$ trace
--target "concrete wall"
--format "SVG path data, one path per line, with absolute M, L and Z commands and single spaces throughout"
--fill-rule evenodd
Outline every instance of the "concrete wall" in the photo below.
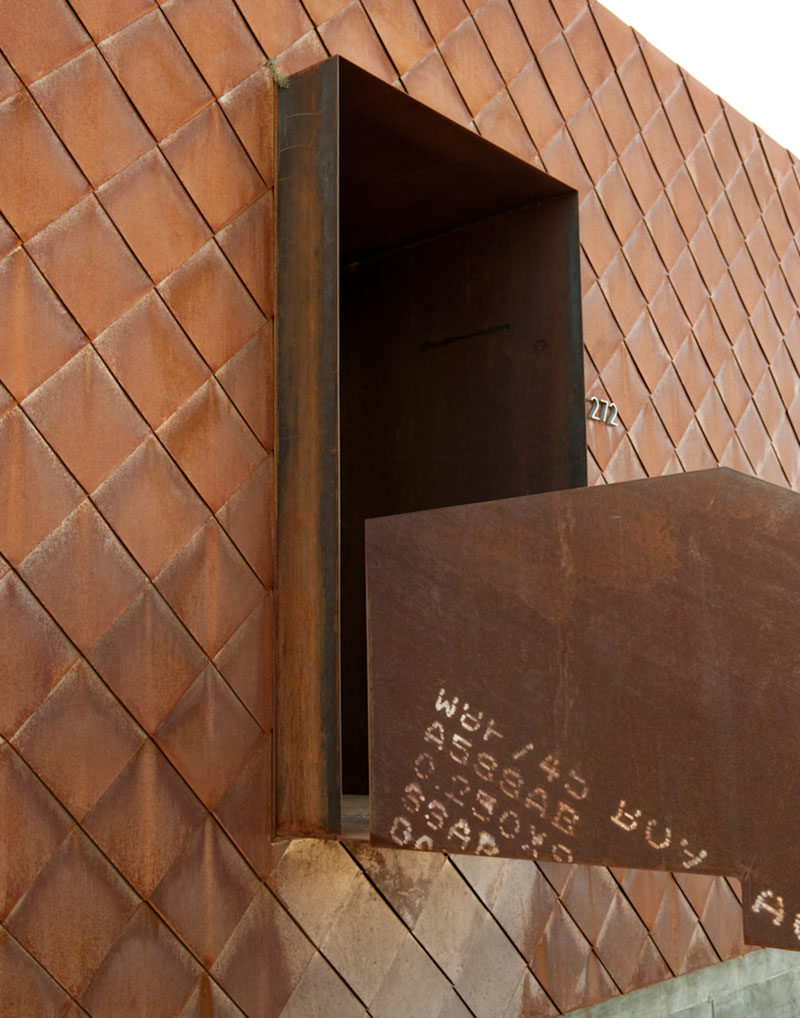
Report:
M 714 966 L 575 1012 L 581 1018 L 650 1018 L 655 1015 L 679 1018 L 791 1018 L 800 1012 L 800 958 L 795 953 L 770 949 L 757 952 Z

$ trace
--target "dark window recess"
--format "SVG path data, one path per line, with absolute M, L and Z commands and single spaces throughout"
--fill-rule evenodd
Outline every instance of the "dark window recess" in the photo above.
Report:
M 341 829 L 341 794 L 368 792 L 364 568 L 364 519 L 579 486 L 586 483 L 577 196 L 574 191 L 340 58 L 334 58 L 296 77 L 279 96 L 278 257 L 278 665 L 276 715 L 277 820 L 280 833 L 335 833 Z

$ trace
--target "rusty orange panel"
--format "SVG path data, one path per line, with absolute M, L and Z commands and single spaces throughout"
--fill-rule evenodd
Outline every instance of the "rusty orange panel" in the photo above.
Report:
M 745 936 L 752 943 L 800 949 L 800 881 L 796 871 L 798 760 L 797 703 L 800 497 L 777 487 L 724 469 L 466 506 L 369 521 L 367 530 L 372 816 L 372 839 L 378 844 L 482 854 L 733 875 L 745 880 Z

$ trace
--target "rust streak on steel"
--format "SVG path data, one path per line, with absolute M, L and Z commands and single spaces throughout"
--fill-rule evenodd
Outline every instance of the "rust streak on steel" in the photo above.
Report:
M 744 881 L 744 930 L 748 943 L 800 949 L 800 873 L 797 866 L 800 735 L 797 689 L 800 678 L 800 496 L 726 469 L 713 471 L 511 499 L 373 520 L 367 528 L 373 842 L 384 845 L 736 876 Z
M 340 829 L 339 658 L 335 628 L 338 618 L 339 518 L 335 493 L 339 486 L 338 438 L 338 102 L 338 64 L 329 62 L 319 75 L 300 75 L 281 97 L 278 193 L 282 222 L 279 238 L 279 275 L 294 282 L 280 291 L 278 306 L 278 519 L 278 611 L 276 709 L 276 812 L 278 833 L 290 835 L 326 833 Z

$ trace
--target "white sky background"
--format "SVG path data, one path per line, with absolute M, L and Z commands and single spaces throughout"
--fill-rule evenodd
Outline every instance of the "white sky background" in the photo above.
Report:
M 794 154 L 800 156 L 800 0 L 603 0 L 604 5 L 663 52 Z

